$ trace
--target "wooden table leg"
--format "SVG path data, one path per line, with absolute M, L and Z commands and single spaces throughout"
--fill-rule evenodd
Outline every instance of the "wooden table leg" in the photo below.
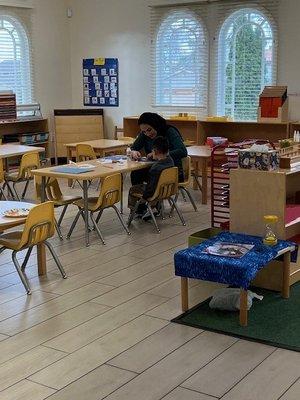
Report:
M 192 164 L 194 169 L 194 173 L 196 176 L 197 178 L 199 175 L 199 163 L 196 159 L 192 160 Z M 197 190 L 199 189 L 197 184 L 194 178 L 193 181 L 193 190 Z
M 247 326 L 248 322 L 248 299 L 247 290 L 245 290 L 241 288 L 240 295 L 240 306 L 239 321 L 241 326 Z
M 37 256 L 38 270 L 38 274 L 39 276 L 46 275 L 47 271 L 46 266 L 46 254 L 45 247 L 44 243 L 42 243 L 37 245 Z
M 182 311 L 187 311 L 188 309 L 188 278 L 184 277 L 181 277 L 181 295 Z
M 207 160 L 206 158 L 201 160 L 201 166 L 202 184 L 202 204 L 207 204 L 207 179 L 208 181 L 207 172 Z
M 283 272 L 282 291 L 282 297 L 285 298 L 289 298 L 290 286 L 290 268 L 291 252 L 289 251 L 283 254 Z
M 69 147 L 67 147 L 67 164 L 69 164 L 69 162 L 72 158 L 72 149 Z M 68 187 L 72 187 L 73 181 L 72 179 L 68 179 Z

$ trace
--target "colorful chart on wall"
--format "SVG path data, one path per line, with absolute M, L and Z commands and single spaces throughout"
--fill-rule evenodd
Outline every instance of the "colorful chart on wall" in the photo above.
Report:
M 107 106 L 114 107 L 119 106 L 118 68 L 118 59 L 114 58 L 97 58 L 93 59 L 83 59 L 83 90 L 84 106 Z

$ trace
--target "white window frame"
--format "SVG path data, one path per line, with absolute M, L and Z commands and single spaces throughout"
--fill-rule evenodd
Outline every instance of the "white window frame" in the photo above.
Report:
M 255 23 L 262 31 L 264 35 L 262 42 L 262 46 L 264 49 L 264 45 L 267 40 L 272 41 L 272 65 L 271 72 L 272 76 L 269 82 L 264 79 L 264 68 L 265 58 L 262 59 L 261 78 L 261 91 L 265 85 L 271 85 L 276 83 L 277 62 L 275 41 L 277 40 L 276 35 L 277 30 L 273 19 L 263 11 L 257 8 L 242 8 L 231 13 L 222 24 L 218 37 L 218 92 L 217 111 L 218 115 L 225 115 L 225 108 L 227 108 L 225 103 L 226 79 L 226 68 L 227 64 L 226 57 L 227 57 L 226 53 L 229 46 L 226 45 L 226 36 L 233 25 L 242 15 L 249 15 L 254 13 L 261 16 L 262 20 L 259 24 Z M 266 23 L 271 32 L 271 37 L 265 37 L 266 30 L 261 27 Z M 230 115 L 234 120 L 234 93 L 233 95 Z M 240 25 L 234 32 L 234 42 L 237 34 L 244 25 Z M 232 88 L 233 93 L 236 91 L 234 85 Z M 253 20 L 251 23 L 254 24 Z
M 207 110 L 208 75 L 209 74 L 208 65 L 209 62 L 208 57 L 208 37 L 205 24 L 197 14 L 190 10 L 181 10 L 177 10 L 168 12 L 161 21 L 157 28 L 155 39 L 154 51 L 155 55 L 155 72 L 154 83 L 155 87 L 153 99 L 153 107 L 162 109 L 177 110 L 183 109 L 194 110 L 194 109 L 198 110 L 201 108 Z M 165 25 L 170 19 L 170 24 L 174 24 L 177 18 L 178 20 L 182 19 L 182 16 L 195 22 L 199 31 L 199 35 L 198 40 L 203 42 L 199 44 L 198 54 L 195 56 L 200 60 L 203 67 L 201 72 L 200 67 L 195 79 L 196 83 L 194 87 L 195 91 L 195 101 L 191 104 L 176 104 L 176 96 L 174 103 L 174 99 L 169 102 L 164 102 L 162 98 L 162 94 L 158 87 L 158 86 L 163 79 L 163 73 L 159 78 L 159 68 L 162 62 L 161 60 L 163 48 L 162 42 L 167 30 L 169 26 Z M 197 72 L 197 66 L 193 66 L 194 71 Z M 204 76 L 205 81 L 201 82 Z M 170 85 L 170 91 L 171 89 L 171 83 Z
M 9 86 L 2 90 L 11 90 L 16 94 L 17 104 L 29 104 L 33 103 L 33 90 L 32 71 L 31 48 L 29 35 L 26 28 L 18 17 L 12 14 L 2 13 L 0 10 L 0 30 L 5 29 L 11 37 L 13 48 L 14 58 L 9 57 L 8 59 L 21 60 L 20 72 L 20 80 L 21 84 L 17 81 L 17 77 L 15 73 L 13 87 Z M 10 24 L 10 27 L 4 27 L 5 22 L 6 23 Z M 18 58 L 17 52 L 19 52 L 19 56 Z M 2 57 L 1 53 L 0 60 Z M 0 47 L 1 49 L 1 42 Z M 1 82 L 1 75 L 0 80 Z

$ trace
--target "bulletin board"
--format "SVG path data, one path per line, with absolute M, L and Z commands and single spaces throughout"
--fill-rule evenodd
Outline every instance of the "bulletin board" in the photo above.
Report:
M 85 106 L 102 106 L 115 107 L 119 106 L 119 90 L 118 59 L 114 58 L 97 58 L 93 59 L 83 59 L 83 101 Z

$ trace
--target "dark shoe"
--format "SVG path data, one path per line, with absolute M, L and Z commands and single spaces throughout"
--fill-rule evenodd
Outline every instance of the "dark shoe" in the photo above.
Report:
M 151 215 L 148 209 L 143 215 L 142 218 L 143 221 L 148 221 L 152 219 Z M 155 217 L 160 216 L 160 212 L 158 211 L 154 211 L 153 213 Z

